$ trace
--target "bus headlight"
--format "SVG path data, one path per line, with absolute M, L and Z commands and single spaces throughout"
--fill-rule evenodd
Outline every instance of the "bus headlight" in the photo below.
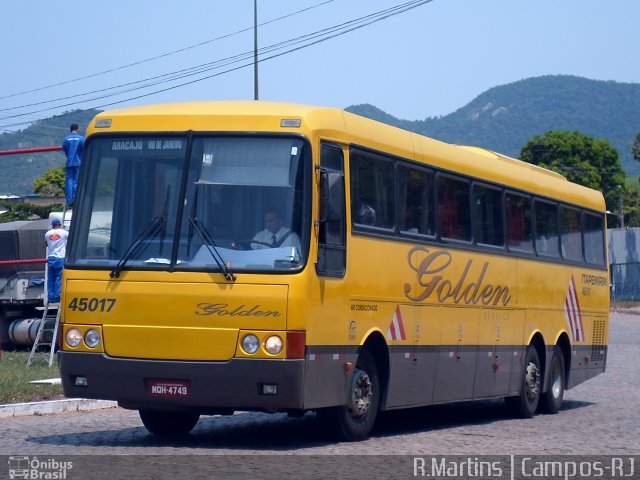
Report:
M 257 336 L 252 334 L 248 334 L 243 338 L 242 343 L 242 347 L 244 351 L 248 354 L 254 354 L 258 351 L 260 344 L 259 340 Z
M 70 347 L 74 348 L 79 346 L 82 340 L 82 336 L 81 332 L 77 329 L 71 329 L 66 332 L 65 338 L 66 344 Z
M 266 351 L 270 354 L 275 355 L 279 354 L 283 348 L 283 341 L 280 337 L 276 335 L 272 335 L 267 338 L 264 343 L 264 347 Z
M 86 333 L 84 337 L 85 344 L 90 348 L 94 348 L 98 346 L 101 340 L 99 331 L 94 329 L 89 329 Z

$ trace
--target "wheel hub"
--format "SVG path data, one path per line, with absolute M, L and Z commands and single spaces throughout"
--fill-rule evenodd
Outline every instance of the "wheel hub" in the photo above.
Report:
M 366 372 L 359 369 L 355 371 L 352 383 L 351 398 L 349 408 L 352 416 L 357 417 L 364 415 L 369 410 L 373 393 L 371 380 Z
M 526 391 L 527 397 L 530 401 L 534 399 L 539 395 L 540 387 L 540 375 L 539 368 L 533 363 L 529 363 L 526 370 Z
M 553 381 L 551 390 L 554 398 L 559 398 L 561 393 L 562 385 L 562 377 L 559 366 L 555 366 L 553 372 L 552 381 Z

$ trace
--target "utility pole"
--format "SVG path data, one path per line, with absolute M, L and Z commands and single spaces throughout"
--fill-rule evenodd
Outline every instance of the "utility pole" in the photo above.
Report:
M 254 0 L 254 100 L 259 100 L 258 87 L 258 45 L 257 22 L 257 0 Z
M 620 216 L 619 214 L 620 220 L 620 228 L 625 228 L 624 222 L 624 218 L 623 199 L 623 194 L 621 190 L 619 200 L 619 206 Z

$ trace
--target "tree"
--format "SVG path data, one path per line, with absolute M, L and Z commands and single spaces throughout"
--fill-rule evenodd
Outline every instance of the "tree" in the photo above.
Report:
M 60 197 L 64 195 L 65 175 L 65 170 L 64 166 L 60 166 L 48 170 L 40 177 L 33 182 L 33 191 L 41 196 L 52 197 Z
M 639 132 L 636 136 L 634 141 L 632 145 L 632 153 L 633 157 L 637 160 L 640 161 L 640 134 Z
M 43 219 L 48 218 L 50 213 L 56 211 L 62 211 L 64 205 L 60 203 L 45 206 L 26 203 L 13 204 L 7 203 L 1 203 L 0 206 L 7 210 L 7 211 L 0 216 L 0 223 L 3 223 L 20 220 L 26 220 Z
M 558 131 L 550 131 L 542 135 L 535 136 L 523 147 L 520 154 L 520 158 L 525 161 L 557 172 L 565 176 L 570 181 L 601 191 L 604 196 L 608 210 L 615 211 L 619 209 L 620 199 L 629 195 L 631 191 L 628 187 L 626 173 L 621 164 L 618 152 L 607 140 L 595 139 L 580 132 Z

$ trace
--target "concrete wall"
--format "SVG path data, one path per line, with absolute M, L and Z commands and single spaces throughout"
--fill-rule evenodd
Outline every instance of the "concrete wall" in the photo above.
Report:
M 608 245 L 610 270 L 612 287 L 611 288 L 611 298 L 614 300 L 640 300 L 640 228 L 630 228 L 626 229 L 608 229 Z

